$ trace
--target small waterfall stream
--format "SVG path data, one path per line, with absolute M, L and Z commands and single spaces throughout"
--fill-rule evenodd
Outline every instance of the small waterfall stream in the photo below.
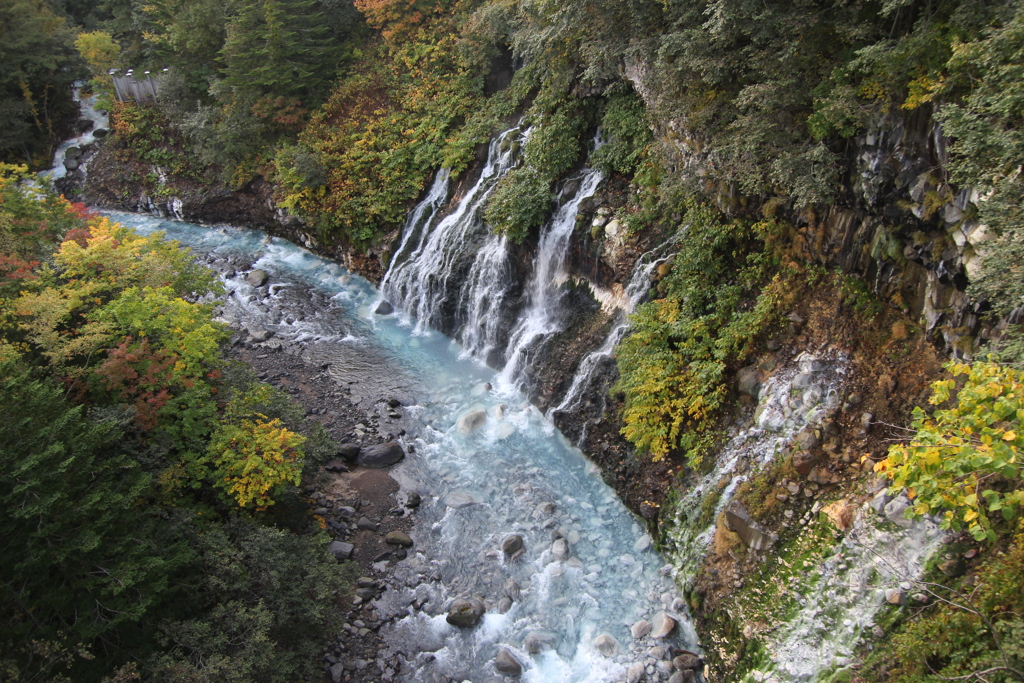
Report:
M 55 180 L 65 177 L 67 173 L 64 163 L 68 150 L 73 147 L 81 148 L 94 142 L 96 138 L 95 131 L 99 129 L 106 129 L 108 125 L 108 116 L 106 112 L 101 111 L 96 108 L 97 95 L 82 96 L 82 84 L 77 84 L 73 90 L 73 99 L 80 104 L 80 119 L 88 120 L 92 123 L 91 127 L 77 136 L 64 141 L 56 149 L 51 169 L 39 173 L 39 175 Z
M 532 277 L 527 289 L 528 303 L 511 334 L 505 367 L 499 375 L 498 386 L 504 389 L 523 389 L 530 362 L 530 352 L 536 343 L 559 331 L 562 325 L 561 287 L 568 279 L 566 259 L 571 237 L 576 227 L 576 220 L 581 203 L 594 194 L 604 177 L 600 170 L 588 168 L 579 176 L 563 183 L 558 209 L 545 225 L 540 238 Z M 595 147 L 601 143 L 595 138 Z

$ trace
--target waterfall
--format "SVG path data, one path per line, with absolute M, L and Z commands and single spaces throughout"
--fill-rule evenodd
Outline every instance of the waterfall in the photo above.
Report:
M 380 289 L 384 296 L 390 298 L 399 296 L 390 281 L 414 262 L 411 256 L 422 251 L 428 233 L 428 229 L 445 203 L 448 194 L 450 173 L 449 169 L 443 168 L 437 172 L 433 183 L 427 195 L 408 216 L 401 231 L 402 239 L 399 247 L 391 258 L 392 267 L 387 271 L 380 285 Z M 411 247 L 412 241 L 418 237 L 415 247 Z
M 490 234 L 482 218 L 482 210 L 497 181 L 512 169 L 517 162 L 519 148 L 530 133 L 515 126 L 491 141 L 486 162 L 478 180 L 459 202 L 453 212 L 443 217 L 432 227 L 443 201 L 439 184 L 447 185 L 447 171 L 441 171 L 430 193 L 415 209 L 404 227 L 402 243 L 385 278 L 384 294 L 395 305 L 415 318 L 415 333 L 422 334 L 433 328 L 446 332 L 456 332 L 465 315 L 459 308 L 459 302 L 465 299 L 465 286 L 459 286 L 466 274 L 484 260 L 498 269 L 503 266 L 504 249 L 495 248 L 496 237 Z M 417 232 L 419 236 L 415 250 L 408 249 Z
M 67 174 L 68 170 L 65 165 L 65 160 L 68 150 L 72 148 L 81 148 L 92 144 L 95 140 L 95 130 L 106 129 L 108 122 L 107 112 L 96 109 L 97 95 L 83 97 L 81 92 L 84 82 L 78 82 L 73 89 L 73 99 L 80 105 L 80 119 L 87 120 L 92 123 L 88 130 L 81 132 L 75 137 L 63 141 L 56 149 L 51 169 L 39 173 L 39 177 L 48 177 L 53 180 L 64 178 Z M 77 169 L 77 163 L 73 166 Z
M 566 259 L 571 238 L 576 226 L 576 219 L 581 203 L 593 195 L 603 179 L 603 174 L 600 170 L 589 168 L 563 185 L 560 198 L 560 207 L 544 228 L 538 246 L 538 252 L 534 262 L 534 272 L 528 287 L 528 304 L 511 334 L 506 364 L 499 376 L 499 384 L 504 388 L 523 389 L 530 363 L 530 352 L 538 342 L 559 331 L 562 324 L 561 300 L 563 292 L 561 287 L 568 279 Z M 595 137 L 595 146 L 599 146 L 600 140 Z
M 676 242 L 674 238 L 641 256 L 636 263 L 631 277 L 625 289 L 627 307 L 616 312 L 613 325 L 602 345 L 584 357 L 580 362 L 569 389 L 559 404 L 549 410 L 548 416 L 552 417 L 559 412 L 568 413 L 578 409 L 586 392 L 591 388 L 594 378 L 602 366 L 612 358 L 615 348 L 624 337 L 629 329 L 631 324 L 628 317 L 647 295 L 653 272 L 670 257 L 671 253 L 665 253 L 667 247 Z

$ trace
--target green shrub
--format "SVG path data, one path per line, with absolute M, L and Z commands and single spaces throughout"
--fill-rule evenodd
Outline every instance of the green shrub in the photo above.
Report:
M 541 225 L 550 211 L 553 198 L 550 188 L 550 181 L 531 167 L 521 167 L 510 172 L 500 181 L 492 195 L 485 210 L 485 218 L 494 231 L 505 235 L 512 241 L 518 243 L 523 241 L 531 230 Z
M 752 352 L 754 340 L 774 322 L 786 288 L 783 275 L 770 276 L 773 265 L 757 232 L 761 227 L 738 222 L 722 223 L 714 211 L 705 206 L 690 206 L 685 219 L 680 251 L 672 261 L 672 269 L 661 284 L 662 297 L 641 306 L 632 317 L 633 331 L 620 345 L 616 356 L 621 377 L 617 387 L 625 394 L 622 435 L 658 461 L 674 449 L 682 449 L 696 468 L 713 441 L 716 423 L 729 391 L 727 383 L 729 369 Z

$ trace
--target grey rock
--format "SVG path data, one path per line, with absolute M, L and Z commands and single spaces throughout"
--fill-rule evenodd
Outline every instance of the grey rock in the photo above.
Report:
M 657 660 L 661 660 L 665 658 L 666 654 L 666 649 L 661 646 L 654 646 L 648 651 L 648 655 L 652 658 Z
M 324 468 L 327 472 L 348 472 L 349 470 L 346 464 L 342 461 L 338 459 L 333 459 L 328 461 Z
M 253 287 L 260 287 L 267 283 L 268 277 L 267 273 L 259 269 L 250 271 L 246 276 L 246 282 Z
M 677 671 L 670 676 L 667 683 L 684 683 L 683 673 Z
M 361 448 L 359 445 L 350 443 L 343 443 L 338 448 L 338 456 L 345 460 L 350 462 L 355 460 L 359 455 Z
M 98 139 L 102 139 L 108 135 L 108 130 L 102 128 L 98 128 L 93 131 L 94 138 Z
M 768 351 L 773 352 L 780 350 L 782 345 L 780 341 L 773 338 L 766 343 L 766 347 Z
M 733 503 L 726 511 L 725 515 L 727 526 L 738 535 L 746 546 L 756 551 L 764 550 L 772 545 L 777 538 L 774 534 L 764 529 L 751 518 L 745 508 L 740 503 Z
M 354 553 L 354 546 L 350 543 L 339 541 L 334 541 L 329 545 L 328 550 L 332 554 L 339 560 L 346 560 L 351 558 Z
M 378 526 L 375 522 L 366 517 L 360 517 L 357 522 L 357 528 L 364 530 L 375 531 L 377 530 Z
M 626 683 L 639 683 L 644 677 L 645 671 L 643 663 L 635 663 L 627 669 Z
M 905 518 L 905 511 L 912 506 L 909 500 L 905 494 L 902 494 L 895 498 L 886 505 L 884 509 L 884 514 L 887 519 L 897 525 L 904 528 L 908 528 L 913 524 L 912 520 Z
M 892 496 L 887 489 L 883 489 L 876 494 L 869 503 L 870 507 L 877 513 L 882 514 L 887 504 L 892 501 Z
M 521 535 L 517 534 L 513 534 L 506 537 L 501 544 L 502 551 L 506 558 L 513 559 L 522 555 L 525 551 L 524 541 Z
M 387 534 L 384 539 L 387 544 L 403 547 L 410 547 L 413 545 L 413 541 L 405 532 L 399 531 L 392 531 Z
M 595 638 L 594 643 L 595 648 L 605 657 L 613 657 L 617 655 L 619 651 L 619 645 L 615 638 L 608 634 L 600 634 Z
M 468 412 L 460 417 L 457 422 L 458 429 L 462 434 L 467 435 L 480 427 L 486 422 L 487 414 L 485 410 L 481 409 L 476 409 Z
M 672 662 L 674 667 L 680 671 L 690 670 L 697 671 L 702 671 L 704 667 L 704 662 L 700 657 L 692 653 L 684 653 L 674 658 Z
M 418 507 L 421 503 L 421 497 L 419 493 L 414 491 L 408 491 L 405 496 L 405 506 L 410 508 L 414 508 Z
M 357 457 L 357 463 L 361 466 L 370 468 L 379 469 L 392 465 L 402 460 L 406 456 L 400 444 L 396 442 L 386 442 L 388 443 L 372 445 L 362 448 Z
M 500 648 L 495 658 L 494 663 L 496 669 L 500 672 L 504 674 L 516 677 L 522 674 L 522 666 L 512 653 L 506 648 Z
M 501 598 L 498 603 L 497 609 L 500 614 L 505 614 L 512 609 L 513 602 L 512 598 L 506 595 Z
M 390 302 L 386 301 L 381 301 L 375 310 L 375 314 L 383 316 L 391 315 L 394 311 L 394 307 Z
M 510 578 L 505 582 L 504 587 L 505 594 L 514 601 L 518 601 L 521 596 L 521 587 L 515 580 Z
M 464 599 L 460 598 L 453 601 L 450 606 L 446 620 L 450 624 L 462 628 L 471 628 L 477 625 L 482 618 L 485 612 L 485 606 L 480 600 L 474 599 Z
M 569 557 L 569 549 L 568 542 L 563 538 L 559 538 L 554 541 L 551 548 L 552 554 L 558 561 L 566 561 Z
M 344 665 L 341 663 L 337 663 L 330 667 L 329 672 L 331 677 L 332 683 L 339 683 L 343 680 L 344 672 Z
M 70 146 L 65 151 L 65 159 L 69 159 L 76 160 L 83 156 L 83 151 L 80 147 L 74 146 Z
M 651 637 L 655 639 L 662 639 L 667 637 L 675 630 L 677 623 L 675 619 L 663 611 L 655 615 L 652 621 L 652 628 Z
M 523 646 L 526 652 L 530 654 L 537 654 L 545 650 L 554 649 L 558 643 L 559 637 L 556 633 L 549 631 L 531 631 L 525 637 Z
M 633 638 L 638 639 L 642 638 L 650 633 L 652 629 L 651 623 L 646 620 L 640 620 L 632 625 L 631 632 Z
M 761 386 L 758 377 L 758 369 L 756 365 L 751 365 L 741 369 L 737 372 L 736 381 L 737 391 L 742 395 L 748 395 L 754 398 L 758 398 Z
M 805 428 L 795 436 L 795 441 L 801 450 L 812 450 L 818 447 L 821 443 L 820 439 L 812 428 Z
M 250 336 L 252 341 L 258 343 L 265 342 L 273 336 L 273 332 L 271 331 L 260 328 L 257 328 L 250 330 Z

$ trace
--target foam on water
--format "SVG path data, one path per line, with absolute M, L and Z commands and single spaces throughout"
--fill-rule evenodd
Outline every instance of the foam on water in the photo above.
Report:
M 534 683 L 609 682 L 621 679 L 628 664 L 645 659 L 651 640 L 634 643 L 628 627 L 665 609 L 681 624 L 665 645 L 696 650 L 696 637 L 679 595 L 639 523 L 602 480 L 597 467 L 571 446 L 521 394 L 487 392 L 483 385 L 496 379 L 493 370 L 464 355 L 458 345 L 437 332 L 414 337 L 398 316 L 379 317 L 372 312 L 380 295 L 368 282 L 288 242 L 253 231 L 230 228 L 214 229 L 130 214 L 113 214 L 114 218 L 143 232 L 165 230 L 169 236 L 226 262 L 240 254 L 270 274 L 270 289 L 253 290 L 240 272 L 230 279 L 222 317 L 250 330 L 265 329 L 275 334 L 266 344 L 326 366 L 330 375 L 355 381 L 352 397 L 371 403 L 394 394 L 405 403 L 402 441 L 415 449 L 392 473 L 405 487 L 423 496 L 411 534 L 416 542 L 410 557 L 396 565 L 395 578 L 404 588 L 387 591 L 377 606 L 384 614 L 408 614 L 381 629 L 392 650 L 410 662 L 403 670 L 411 680 L 432 681 L 439 675 L 480 682 L 494 673 L 493 659 L 499 646 L 509 648 L 525 666 L 522 680 Z M 482 595 L 490 605 L 484 624 L 466 632 L 446 624 L 444 617 L 449 602 L 456 597 Z M 525 653 L 522 639 L 536 629 L 558 634 L 557 647 L 536 656 Z M 495 608 L 510 578 L 523 588 L 511 611 L 501 616 Z M 511 532 L 523 536 L 526 553 L 512 561 L 503 557 L 500 543 Z M 610 633 L 623 647 L 620 655 L 607 659 L 594 649 L 595 636 Z M 488 412 L 484 425 L 467 434 L 458 429 L 458 418 L 479 407 Z M 552 555 L 553 534 L 569 540 L 570 557 L 563 562 Z M 423 611 L 406 609 L 416 599 L 427 599 Z M 540 506 L 553 502 L 554 512 Z

